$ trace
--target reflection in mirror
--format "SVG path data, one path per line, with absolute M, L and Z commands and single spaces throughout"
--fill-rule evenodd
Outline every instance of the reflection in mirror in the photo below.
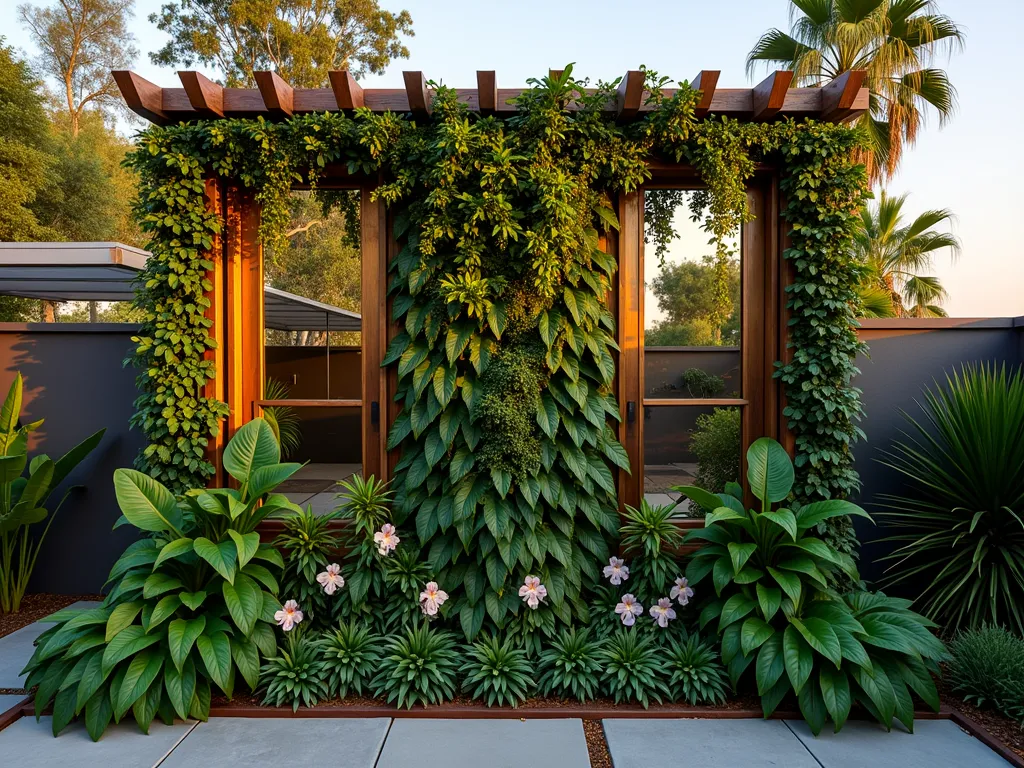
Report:
M 678 189 L 645 190 L 644 326 L 646 398 L 716 398 L 740 396 L 740 328 L 741 320 L 739 231 L 729 238 L 723 251 L 717 252 L 702 224 L 701 207 L 703 201 L 699 191 Z
M 322 190 L 315 193 L 293 190 L 285 246 L 265 252 L 264 274 L 265 366 L 264 400 L 291 401 L 263 408 L 278 431 L 289 461 L 309 462 L 279 488 L 293 501 L 320 514 L 336 507 L 336 484 L 361 471 L 361 408 L 326 401 L 361 400 L 361 259 L 359 239 L 359 192 Z

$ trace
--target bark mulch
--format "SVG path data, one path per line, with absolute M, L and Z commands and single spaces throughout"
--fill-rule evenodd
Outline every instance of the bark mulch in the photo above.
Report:
M 994 737 L 1000 741 L 1024 760 L 1024 726 L 1016 721 L 989 709 L 981 709 L 958 698 L 952 694 L 944 694 L 943 703 L 972 719 L 987 730 Z
M 10 634 L 42 618 L 81 600 L 103 600 L 103 595 L 62 595 L 47 593 L 27 594 L 22 601 L 20 609 L 17 613 L 5 614 L 0 614 L 0 638 Z
M 584 720 L 583 725 L 589 753 L 591 768 L 613 768 L 610 754 L 604 734 L 601 720 Z

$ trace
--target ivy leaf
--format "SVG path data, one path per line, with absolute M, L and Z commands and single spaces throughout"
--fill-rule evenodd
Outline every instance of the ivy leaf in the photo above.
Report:
M 490 329 L 494 334 L 496 338 L 500 340 L 507 324 L 507 316 L 506 307 L 504 302 L 492 302 L 487 312 L 488 322 Z
M 435 396 L 442 407 L 446 407 L 451 400 L 456 388 L 457 370 L 454 366 L 450 367 L 441 365 L 434 371 L 433 378 L 433 388 Z
M 449 365 L 454 364 L 455 360 L 461 356 L 474 332 L 475 329 L 474 324 L 467 322 L 460 322 L 452 325 L 447 332 L 446 337 L 445 348 Z

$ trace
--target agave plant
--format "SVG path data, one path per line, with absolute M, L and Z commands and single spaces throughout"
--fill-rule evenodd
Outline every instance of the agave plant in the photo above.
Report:
M 237 488 L 191 490 L 178 500 L 166 487 L 141 472 L 119 468 L 114 474 L 115 495 L 123 515 L 118 524 L 131 525 L 147 536 L 130 545 L 113 566 L 108 581 L 112 588 L 99 608 L 63 611 L 48 619 L 57 623 L 36 640 L 36 650 L 25 669 L 27 689 L 37 686 L 35 700 L 37 716 L 52 703 L 54 735 L 82 713 L 91 738 L 98 740 L 112 719 L 118 723 L 130 710 L 144 732 L 158 713 L 165 722 L 176 717 L 206 719 L 214 687 L 231 697 L 239 677 L 252 691 L 258 686 L 261 658 L 274 656 L 278 647 L 272 626 L 284 613 L 276 596 L 279 584 L 268 566 L 283 568 L 283 559 L 271 545 L 262 543 L 255 527 L 270 514 L 296 506 L 272 489 L 300 468 L 298 464 L 279 464 L 280 448 L 266 421 L 257 418 L 239 429 L 225 448 L 222 464 L 238 484 Z
M 400 708 L 405 707 L 411 708 L 416 704 L 438 704 L 453 698 L 457 687 L 458 674 L 463 662 L 462 656 L 458 649 L 453 635 L 449 632 L 424 625 L 388 639 L 385 644 L 385 655 L 380 669 L 371 684 L 376 696 L 383 697 Z
M 44 540 L 56 516 L 72 489 L 68 489 L 51 515 L 45 506 L 52 492 L 83 459 L 98 445 L 105 431 L 101 429 L 55 461 L 41 453 L 28 462 L 28 435 L 44 423 L 40 420 L 24 425 L 20 424 L 24 380 L 18 372 L 0 409 L 0 613 L 18 612 Z M 45 520 L 46 524 L 37 535 L 32 532 L 32 526 Z M 28 477 L 23 477 L 27 465 Z
M 525 699 L 535 684 L 532 674 L 532 666 L 527 657 L 526 651 L 515 646 L 512 638 L 508 638 L 503 642 L 493 636 L 478 641 L 466 647 L 466 658 L 464 666 L 464 689 L 475 699 L 484 700 L 488 706 L 498 705 L 515 707 Z
M 621 630 L 605 641 L 600 653 L 603 670 L 601 681 L 605 693 L 612 696 L 616 703 L 637 701 L 647 710 L 652 700 L 660 704 L 671 695 L 664 672 L 664 651 L 652 635 L 629 630 Z
M 667 647 L 667 669 L 672 672 L 669 683 L 674 701 L 685 701 L 692 706 L 703 704 L 721 704 L 725 702 L 728 679 L 724 669 L 719 662 L 718 654 L 709 642 L 703 640 L 698 634 L 693 634 L 683 641 L 677 640 Z
M 909 427 L 881 461 L 903 476 L 907 489 L 904 494 L 879 496 L 879 517 L 895 534 L 885 539 L 900 546 L 884 560 L 891 562 L 884 585 L 925 583 L 915 602 L 926 616 L 951 629 L 1007 624 L 1024 635 L 1024 372 L 987 364 L 966 366 L 947 377 L 945 387 L 925 390 L 922 421 L 906 416 Z
M 311 707 L 328 697 L 327 664 L 323 657 L 320 644 L 310 636 L 295 629 L 287 638 L 287 649 L 279 649 L 277 656 L 270 657 L 260 669 L 259 685 L 264 694 L 263 704 L 278 707 L 291 703 L 294 713 L 300 705 Z
M 943 644 L 929 631 L 936 625 L 909 609 L 910 601 L 861 592 L 840 597 L 830 586 L 829 576 L 838 569 L 858 580 L 853 562 L 813 533 L 820 522 L 842 515 L 868 516 L 860 507 L 843 500 L 826 500 L 791 508 L 772 506 L 788 498 L 794 482 L 793 464 L 784 448 L 774 440 L 761 437 L 747 451 L 748 481 L 751 493 L 760 501 L 760 510 L 746 510 L 740 499 L 684 487 L 683 491 L 704 508 L 719 504 L 705 519 L 705 529 L 687 533 L 687 541 L 704 541 L 687 567 L 687 576 L 694 585 L 711 576 L 715 595 L 705 599 L 700 612 L 701 628 L 716 621 L 721 653 L 734 687 L 752 666 L 765 717 L 770 716 L 788 694 L 796 695 L 802 715 L 816 735 L 830 716 L 839 731 L 857 700 L 888 729 L 895 717 L 909 729 L 913 726 L 912 690 L 937 711 L 940 703 L 932 675 L 939 673 L 938 662 L 948 657 Z
M 538 681 L 539 692 L 546 696 L 551 695 L 585 701 L 594 699 L 597 693 L 601 669 L 601 641 L 592 639 L 588 629 L 565 629 L 555 637 L 539 657 L 541 675 Z
M 382 655 L 379 649 L 382 642 L 381 637 L 354 622 L 340 623 L 339 629 L 326 633 L 321 642 L 327 680 L 331 694 L 343 699 L 351 692 L 361 696 L 380 666 Z

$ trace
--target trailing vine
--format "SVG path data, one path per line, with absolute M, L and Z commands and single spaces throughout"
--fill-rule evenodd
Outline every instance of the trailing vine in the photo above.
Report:
M 154 251 L 138 301 L 148 316 L 133 360 L 142 369 L 136 422 L 150 439 L 138 466 L 177 488 L 202 484 L 211 471 L 202 454 L 224 411 L 224 404 L 201 397 L 203 385 L 215 373 L 203 354 L 212 347 L 205 318 L 205 252 L 222 225 L 204 206 L 204 180 L 220 176 L 250 190 L 261 206 L 263 241 L 276 243 L 287 221 L 289 189 L 299 180 L 315 186 L 327 164 L 346 163 L 352 172 L 379 173 L 384 181 L 373 193 L 392 208 L 399 251 L 389 264 L 393 317 L 403 328 L 389 347 L 384 364 L 397 367 L 399 412 L 387 446 L 402 453 L 394 477 L 396 522 L 416 531 L 436 578 L 451 596 L 444 609 L 471 638 L 487 625 L 529 634 L 587 618 L 586 598 L 618 525 L 615 470 L 628 471 L 628 461 L 612 426 L 621 413 L 611 387 L 615 374 L 615 321 L 605 302 L 617 265 L 601 248 L 602 233 L 616 228 L 615 195 L 639 188 L 648 177 L 647 160 L 659 155 L 695 166 L 707 187 L 691 197 L 692 210 L 717 244 L 720 261 L 728 257 L 726 240 L 747 217 L 746 186 L 759 159 L 781 164 L 793 245 L 787 253 L 799 278 L 790 291 L 792 360 L 778 370 L 788 398 L 787 416 L 797 437 L 798 498 L 843 497 L 857 486 L 848 445 L 858 437 L 859 392 L 850 385 L 858 345 L 852 324 L 857 272 L 847 248 L 854 210 L 863 193 L 864 173 L 851 159 L 858 136 L 848 127 L 803 121 L 756 124 L 693 117 L 698 95 L 684 84 L 669 97 L 665 79 L 647 72 L 650 111 L 634 122 L 618 123 L 603 111 L 617 83 L 601 84 L 589 95 L 568 67 L 561 76 L 536 81 L 519 97 L 515 116 L 503 120 L 472 114 L 451 89 L 437 86 L 429 119 L 366 111 L 296 116 L 275 125 L 258 120 L 226 120 L 147 129 L 130 161 L 144 181 L 140 213 Z M 526 574 L 540 575 L 550 598 L 536 612 L 526 608 L 516 593 Z M 652 222 L 661 233 L 671 222 Z

